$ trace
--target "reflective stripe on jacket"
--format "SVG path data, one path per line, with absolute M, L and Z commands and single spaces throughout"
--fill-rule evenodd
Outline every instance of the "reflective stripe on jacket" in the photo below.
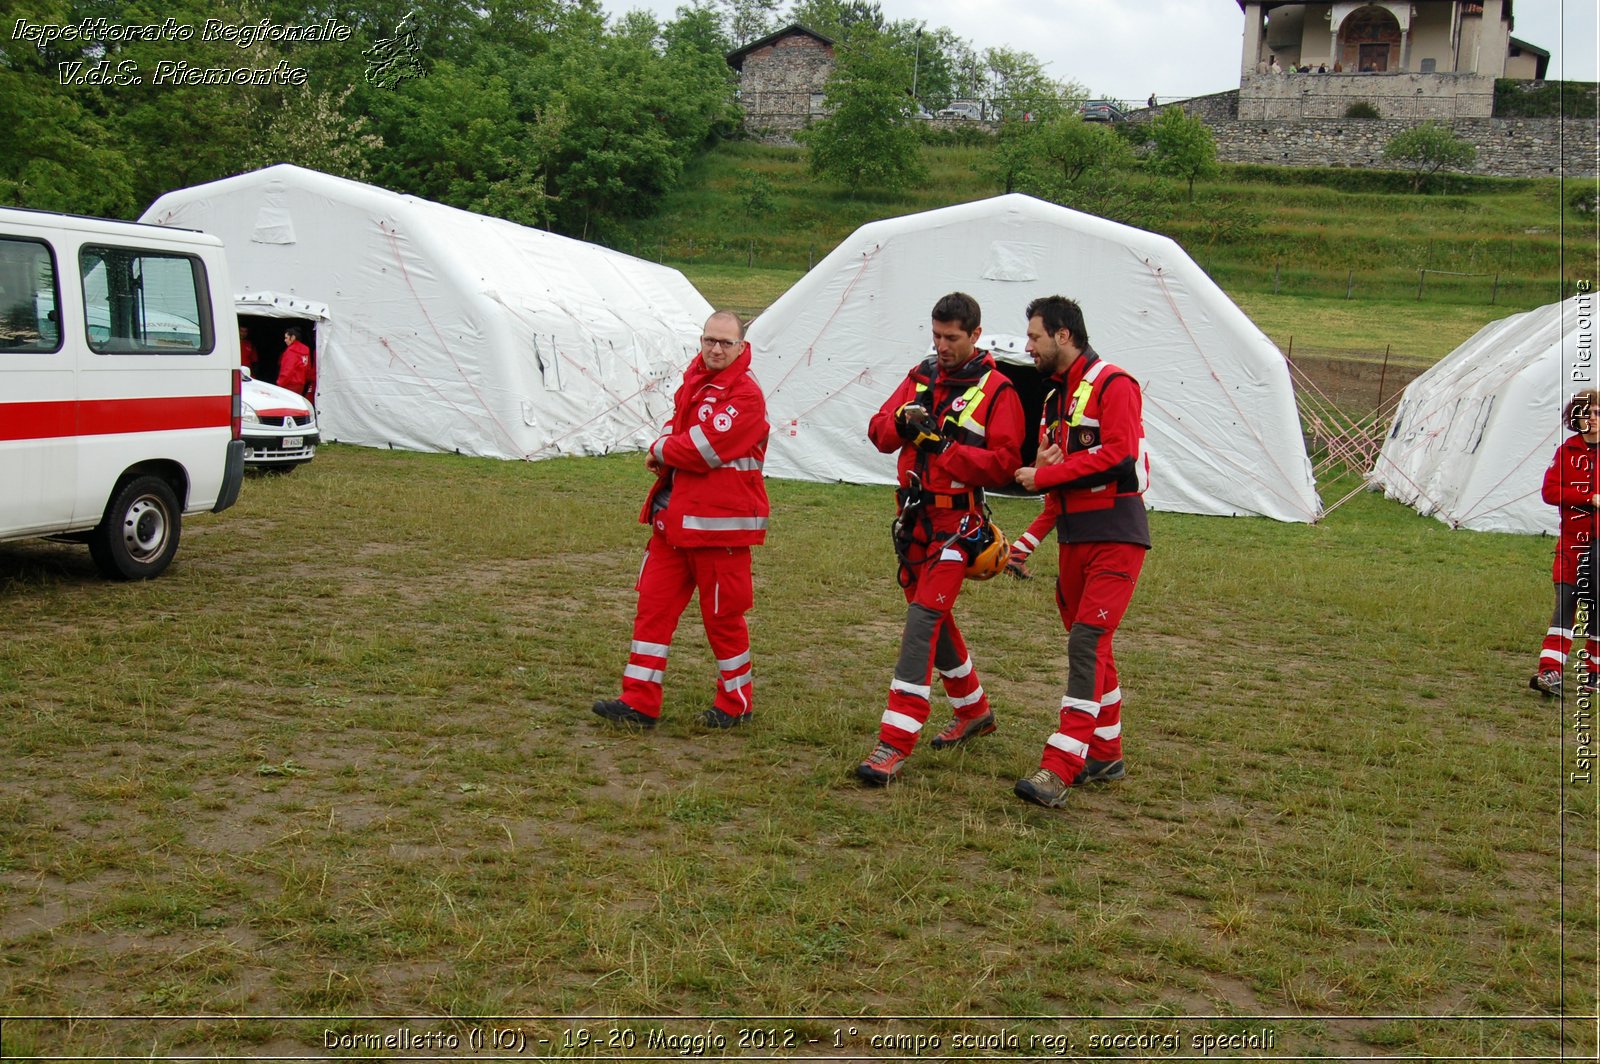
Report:
M 747 343 L 738 357 L 721 372 L 711 373 L 697 354 L 675 396 L 673 418 L 649 451 L 666 469 L 651 490 L 640 516 L 641 523 L 656 524 L 675 547 L 727 547 L 763 544 L 770 512 L 762 471 L 770 428 L 763 393 L 750 372 L 751 351 Z

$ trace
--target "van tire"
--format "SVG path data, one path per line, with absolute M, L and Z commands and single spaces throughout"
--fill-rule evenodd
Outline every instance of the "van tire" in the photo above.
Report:
M 166 480 L 146 474 L 124 482 L 110 502 L 100 523 L 90 534 L 88 542 L 91 556 L 102 574 L 111 579 L 132 580 L 151 579 L 161 574 L 172 561 L 178 548 L 181 530 L 181 510 L 175 493 Z

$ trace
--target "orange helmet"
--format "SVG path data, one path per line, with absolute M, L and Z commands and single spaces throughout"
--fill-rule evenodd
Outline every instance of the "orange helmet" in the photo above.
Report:
M 960 541 L 969 559 L 965 577 L 977 580 L 988 580 L 1004 571 L 1010 558 L 1011 548 L 1005 536 L 992 519 L 986 517 L 975 531 L 961 536 Z

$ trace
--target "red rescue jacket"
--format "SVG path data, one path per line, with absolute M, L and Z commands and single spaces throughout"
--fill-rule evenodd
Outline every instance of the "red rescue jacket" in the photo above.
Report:
M 682 548 L 748 546 L 764 543 L 770 510 L 762 473 L 769 432 L 764 395 L 750 371 L 751 349 L 747 343 L 738 357 L 720 372 L 712 373 L 697 354 L 674 398 L 674 416 L 649 451 L 666 468 L 651 489 L 640 516 L 641 523 L 656 525 L 674 546 Z
M 1542 497 L 1545 502 L 1560 508 L 1559 540 L 1553 567 L 1553 581 L 1578 585 L 1582 561 L 1594 545 L 1598 532 L 1596 510 L 1592 503 L 1596 490 L 1596 467 L 1600 454 L 1600 446 L 1587 443 L 1581 434 L 1574 433 L 1561 443 L 1546 471 L 1542 488 Z M 1585 578 L 1592 581 L 1600 578 L 1600 574 L 1590 571 Z
M 956 500 L 965 497 L 966 505 L 952 508 L 935 503 L 928 513 L 941 528 L 944 515 L 982 511 L 982 494 L 971 489 L 994 488 L 1009 484 L 1021 462 L 1020 450 L 1025 428 L 1021 404 L 1013 384 L 999 371 L 991 355 L 981 352 L 954 371 L 940 371 L 936 358 L 929 358 L 914 368 L 869 421 L 868 437 L 882 453 L 899 452 L 897 465 L 899 486 L 909 488 L 915 472 L 925 491 Z M 918 401 L 928 410 L 948 442 L 939 455 L 919 451 L 900 436 L 895 417 L 900 407 Z
M 308 347 L 300 341 L 295 341 L 286 347 L 280 358 L 277 385 L 301 395 L 305 394 L 310 362 L 310 352 Z
M 1142 495 L 1148 485 L 1149 467 L 1142 421 L 1142 395 L 1136 380 L 1119 368 L 1102 360 L 1091 347 L 1086 347 L 1046 399 L 1041 424 L 1040 445 L 1060 444 L 1065 452 L 1064 462 L 1037 468 L 1036 487 L 1054 492 L 1062 510 L 1057 526 L 1058 542 L 1125 542 L 1150 547 L 1148 521 Z

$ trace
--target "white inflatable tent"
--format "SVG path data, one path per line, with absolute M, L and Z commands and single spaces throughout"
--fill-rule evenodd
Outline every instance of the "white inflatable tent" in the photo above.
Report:
M 312 306 L 317 344 L 317 406 L 324 438 L 365 445 L 519 459 L 602 453 L 645 448 L 670 415 L 672 394 L 712 308 L 678 271 L 582 242 L 295 166 L 281 165 L 162 195 L 140 220 L 202 230 L 224 239 L 240 313 L 285 314 L 296 305 Z
M 1555 534 L 1558 511 L 1541 500 L 1543 474 L 1566 430 L 1561 424 L 1561 411 L 1573 392 L 1595 385 L 1592 306 L 1586 310 L 1580 296 L 1491 322 L 1413 382 L 1404 390 L 1386 439 L 1368 479 L 1369 486 L 1451 526 L 1482 531 Z M 1579 338 L 1589 336 L 1586 350 Z
M 1063 293 L 1082 304 L 1090 343 L 1103 357 L 1127 369 L 1143 385 L 1152 474 L 1146 504 L 1155 509 L 1218 515 L 1261 515 L 1292 522 L 1315 522 L 1321 509 L 1299 422 L 1288 366 L 1278 350 L 1171 239 L 1021 195 L 1015 194 L 867 224 L 856 231 L 756 320 L 748 331 L 775 430 L 765 466 L 769 476 L 887 484 L 894 480 L 894 457 L 879 454 L 865 438 L 867 420 L 911 367 L 931 352 L 930 310 L 939 297 L 957 289 L 976 297 L 983 311 L 984 344 L 1017 369 L 1014 378 L 1038 377 L 1023 349 L 1024 309 L 1034 297 Z

